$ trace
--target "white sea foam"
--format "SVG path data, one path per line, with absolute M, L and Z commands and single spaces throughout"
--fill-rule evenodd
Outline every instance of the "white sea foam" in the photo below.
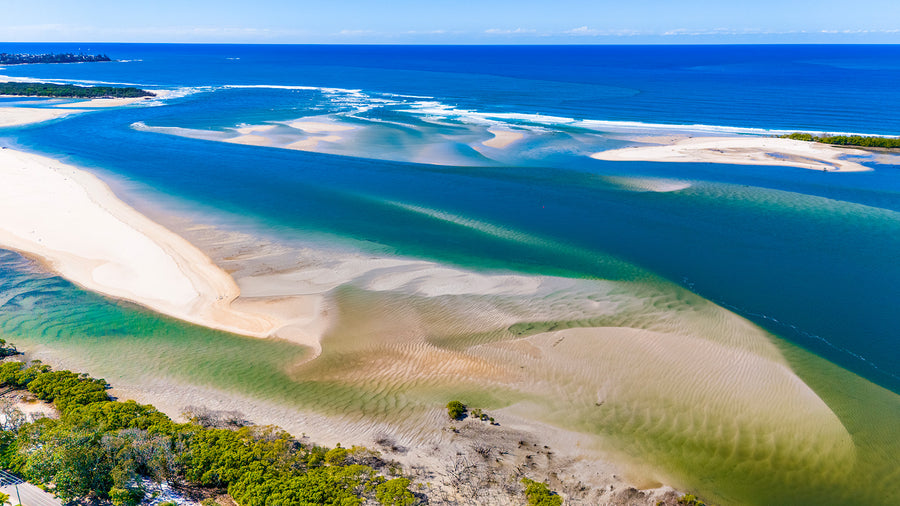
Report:
M 454 119 L 461 122 L 490 125 L 504 124 L 508 126 L 553 128 L 560 126 L 603 133 L 609 132 L 648 133 L 662 131 L 731 135 L 735 134 L 756 135 L 783 135 L 798 131 L 798 129 L 774 129 L 698 124 L 675 124 L 653 123 L 591 119 L 580 119 L 531 113 L 484 112 L 462 109 L 433 100 L 410 103 L 407 109 L 399 111 L 433 118 Z M 850 132 L 816 131 L 802 130 L 817 135 L 850 135 L 892 137 L 880 134 Z

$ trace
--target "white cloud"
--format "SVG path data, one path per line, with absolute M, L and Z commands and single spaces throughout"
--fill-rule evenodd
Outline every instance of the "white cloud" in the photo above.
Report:
M 536 30 L 532 29 L 517 28 L 513 29 L 507 29 L 491 28 L 484 31 L 486 32 L 483 33 L 495 35 L 498 34 L 502 35 L 519 34 L 531 34 L 536 33 Z
M 594 37 L 603 36 L 616 36 L 614 37 L 629 36 L 646 35 L 647 33 L 638 30 L 630 29 L 604 30 L 593 29 L 587 26 L 582 26 L 561 32 L 565 35 L 574 36 L 590 36 Z
M 600 34 L 599 32 L 586 26 L 582 26 L 580 27 L 571 29 L 564 32 L 565 33 L 571 35 L 591 36 Z

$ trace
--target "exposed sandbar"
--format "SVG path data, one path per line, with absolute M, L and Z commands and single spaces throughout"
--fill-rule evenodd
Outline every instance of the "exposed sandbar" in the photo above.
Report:
M 86 111 L 81 109 L 68 109 L 64 110 L 45 108 L 11 107 L 0 107 L 0 127 L 18 126 L 23 125 L 42 122 L 80 113 Z
M 245 135 L 253 133 L 262 132 L 268 131 L 276 127 L 276 125 L 246 125 L 235 129 L 239 134 Z
M 250 134 L 247 134 L 236 137 L 225 139 L 225 142 L 237 144 L 251 145 L 258 146 L 268 146 L 272 144 L 271 140 L 267 137 L 263 136 Z
M 343 139 L 341 136 L 333 135 L 327 135 L 325 136 L 317 136 L 308 138 L 288 144 L 285 148 L 290 149 L 306 151 L 317 151 L 319 142 L 338 142 Z
M 124 106 L 154 100 L 162 97 L 135 97 L 133 98 L 99 98 L 70 103 L 54 105 L 53 107 L 62 109 L 73 108 L 94 109 Z
M 483 146 L 499 149 L 503 149 L 507 147 L 511 144 L 523 138 L 524 134 L 520 132 L 495 128 L 492 127 L 486 130 L 494 135 L 494 137 L 481 143 Z
M 282 323 L 273 315 L 235 310 L 231 303 L 239 294 L 238 286 L 228 274 L 214 264 L 206 255 L 182 238 L 147 218 L 119 200 L 105 184 L 93 175 L 49 158 L 3 148 L 0 157 L 0 246 L 38 257 L 63 276 L 88 289 L 113 297 L 129 300 L 174 317 L 213 328 L 259 337 L 271 335 Z
M 822 144 L 781 138 L 753 137 L 702 137 L 677 140 L 673 143 L 660 146 L 640 146 L 604 151 L 593 154 L 592 158 L 609 161 L 636 161 L 714 163 L 744 165 L 761 165 L 795 167 L 816 170 L 848 172 L 872 170 L 856 162 L 844 159 L 848 155 L 866 156 L 871 154 L 863 150 L 840 148 Z
M 302 130 L 309 133 L 313 133 L 336 132 L 354 130 L 357 126 L 348 125 L 344 125 L 322 121 L 302 120 L 292 121 L 286 124 L 293 128 Z

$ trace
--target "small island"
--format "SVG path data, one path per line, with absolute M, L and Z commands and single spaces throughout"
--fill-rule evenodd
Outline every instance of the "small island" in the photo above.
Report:
M 17 82 L 0 83 L 0 95 L 64 98 L 129 98 L 152 97 L 157 95 L 142 89 L 131 87 L 86 86 L 64 85 L 45 83 Z
M 91 55 L 67 53 L 27 54 L 18 54 L 0 53 L 0 65 L 13 65 L 24 64 L 47 63 L 70 63 L 97 62 L 112 61 L 106 54 Z

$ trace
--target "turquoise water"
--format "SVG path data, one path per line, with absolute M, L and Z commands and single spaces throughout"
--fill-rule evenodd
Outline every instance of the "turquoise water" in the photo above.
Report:
M 592 420 L 593 401 L 570 418 L 562 405 L 547 420 L 572 429 L 617 435 L 620 451 L 657 462 L 675 479 L 729 502 L 767 503 L 790 494 L 792 502 L 849 503 L 865 488 L 866 503 L 890 503 L 897 495 L 895 442 L 900 371 L 897 304 L 900 300 L 900 170 L 895 159 L 862 161 L 875 171 L 840 174 L 779 167 L 603 162 L 589 159 L 590 152 L 625 145 L 623 131 L 667 133 L 693 127 L 692 133 L 758 132 L 762 129 L 898 134 L 900 51 L 894 47 L 694 47 L 441 48 L 179 46 L 103 45 L 94 49 L 128 61 L 100 65 L 30 66 L 3 69 L 7 75 L 156 86 L 182 94 L 161 106 L 99 111 L 55 122 L 0 131 L 0 144 L 41 152 L 118 180 L 126 199 L 150 208 L 176 204 L 179 214 L 300 247 L 314 243 L 369 254 L 410 257 L 473 270 L 645 284 L 652 295 L 641 312 L 605 319 L 553 313 L 526 325 L 527 330 L 593 326 L 651 328 L 715 302 L 769 331 L 797 374 L 828 404 L 854 439 L 859 459 L 846 482 L 834 479 L 835 470 L 817 460 L 802 472 L 787 472 L 793 455 L 749 458 L 762 448 L 749 436 L 704 447 L 692 421 L 648 411 L 646 421 L 628 410 Z M 259 341 L 202 329 L 86 293 L 10 252 L 0 257 L 0 328 L 7 338 L 33 348 L 48 347 L 113 377 L 155 376 L 247 394 L 332 414 L 362 413 L 373 418 L 417 411 L 451 393 L 467 392 L 491 407 L 530 397 L 505 384 L 492 394 L 479 389 L 477 379 L 445 375 L 419 382 L 378 374 L 344 380 L 328 377 L 327 369 L 361 357 L 361 335 L 388 356 L 403 357 L 380 329 L 366 331 L 386 315 L 416 326 L 431 316 L 428 353 L 436 355 L 486 343 L 503 343 L 531 332 L 518 327 L 462 333 L 459 307 L 497 303 L 449 299 L 437 305 L 413 297 L 397 298 L 345 286 L 330 295 L 351 319 L 325 339 L 319 365 L 300 366 L 308 350 L 287 343 Z M 319 153 L 215 142 L 243 125 L 271 125 L 267 139 L 285 144 L 299 135 L 286 124 L 306 116 L 355 128 L 335 133 L 353 140 Z M 508 149 L 483 149 L 488 126 L 518 130 L 525 137 Z M 565 293 L 532 302 L 563 307 L 571 303 Z M 725 473 L 743 455 L 750 464 Z

